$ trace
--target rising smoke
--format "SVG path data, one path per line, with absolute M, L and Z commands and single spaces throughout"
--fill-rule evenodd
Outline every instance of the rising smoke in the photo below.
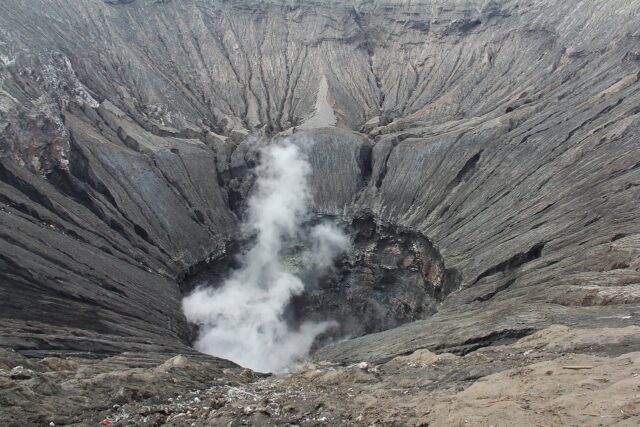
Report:
M 316 337 L 332 326 L 334 322 L 307 322 L 293 328 L 283 318 L 292 297 L 302 293 L 305 286 L 299 277 L 287 268 L 284 255 L 292 243 L 303 241 L 307 249 L 302 256 L 304 264 L 317 273 L 330 267 L 337 255 L 347 249 L 350 241 L 334 224 L 322 223 L 307 230 L 305 224 L 308 219 L 311 197 L 308 181 L 310 166 L 297 146 L 285 142 L 269 146 L 261 152 L 261 163 L 256 169 L 257 178 L 253 193 L 248 201 L 248 210 L 245 225 L 247 231 L 255 237 L 251 246 L 241 257 L 239 266 L 220 286 L 199 288 L 182 301 L 187 320 L 200 325 L 200 333 L 195 345 L 198 350 L 230 360 L 258 371 L 284 371 L 293 367 L 306 357 Z

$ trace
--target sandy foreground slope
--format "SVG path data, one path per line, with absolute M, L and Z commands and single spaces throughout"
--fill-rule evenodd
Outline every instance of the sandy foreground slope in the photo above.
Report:
M 4 425 L 146 425 L 198 426 L 205 425 L 328 425 L 535 426 L 592 426 L 605 425 L 636 426 L 640 421 L 640 328 L 634 326 L 622 328 L 573 329 L 563 326 L 552 326 L 511 344 L 486 347 L 463 356 L 421 350 L 380 363 L 366 362 L 345 366 L 325 362 L 307 363 L 298 373 L 266 376 L 232 366 L 220 371 L 220 363 L 192 356 L 178 356 L 153 363 L 148 357 L 140 358 L 138 368 L 124 368 L 135 364 L 135 354 L 100 360 L 49 358 L 33 361 L 11 352 L 0 353 L 0 415 Z

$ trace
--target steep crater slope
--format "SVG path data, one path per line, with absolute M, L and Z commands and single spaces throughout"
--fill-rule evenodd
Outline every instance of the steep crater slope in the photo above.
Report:
M 237 234 L 238 216 L 252 183 L 246 172 L 256 163 L 253 135 L 278 138 L 291 134 L 308 142 L 315 213 L 351 221 L 367 213 L 376 223 L 424 237 L 458 279 L 456 291 L 435 300 L 429 318 L 318 350 L 318 357 L 344 361 L 387 358 L 420 348 L 461 353 L 525 335 L 548 324 L 619 326 L 638 323 L 640 227 L 639 62 L 638 2 L 486 1 L 353 2 L 163 1 L 77 1 L 72 8 L 65 2 L 7 0 L 0 3 L 0 223 L 0 343 L 29 355 L 56 353 L 187 352 L 191 332 L 181 311 L 178 280 L 195 264 L 224 257 Z M 358 259 L 349 262 L 349 271 L 358 271 Z

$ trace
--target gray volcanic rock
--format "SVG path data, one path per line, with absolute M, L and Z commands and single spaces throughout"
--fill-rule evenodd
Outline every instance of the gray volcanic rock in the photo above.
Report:
M 0 5 L 0 345 L 31 355 L 73 351 L 104 355 L 124 351 L 185 353 L 192 333 L 181 312 L 178 281 L 196 264 L 224 255 L 234 238 L 262 138 L 292 136 L 308 150 L 316 212 L 351 219 L 366 211 L 380 223 L 396 224 L 427 236 L 442 257 L 444 267 L 460 272 L 461 286 L 441 301 L 433 317 L 319 350 L 317 357 L 345 362 L 386 359 L 421 348 L 462 353 L 526 335 L 553 323 L 593 327 L 637 325 L 640 300 L 640 98 L 639 1 L 564 2 L 559 0 L 511 1 L 299 1 L 118 1 L 78 0 L 70 4 L 40 0 L 4 0 Z
M 369 177 L 371 141 L 362 135 L 336 128 L 324 128 L 296 133 L 290 138 L 292 142 L 300 146 L 312 167 L 310 179 L 310 184 L 313 194 L 314 209 L 325 214 L 340 215 L 349 215 L 349 211 L 358 195 L 363 189 Z

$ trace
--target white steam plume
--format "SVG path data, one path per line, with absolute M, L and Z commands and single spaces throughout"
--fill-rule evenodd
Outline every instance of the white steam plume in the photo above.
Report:
M 333 224 L 329 223 L 320 223 L 312 228 L 308 238 L 310 248 L 303 258 L 308 267 L 318 270 L 323 270 L 331 267 L 336 255 L 347 250 L 350 242 L 340 229 Z
M 198 350 L 227 359 L 258 371 L 285 371 L 304 359 L 317 336 L 335 322 L 305 323 L 293 331 L 282 317 L 293 296 L 301 294 L 305 287 L 300 279 L 286 268 L 283 258 L 283 250 L 288 248 L 287 244 L 306 234 L 309 247 L 303 258 L 316 271 L 329 267 L 337 255 L 348 247 L 348 240 L 337 227 L 327 224 L 317 225 L 307 233 L 302 228 L 308 214 L 308 206 L 311 198 L 308 186 L 309 165 L 295 145 L 286 142 L 278 145 L 272 145 L 262 151 L 262 162 L 256 169 L 257 179 L 253 193 L 249 200 L 246 227 L 255 237 L 255 241 L 247 252 L 242 255 L 239 266 L 219 288 L 198 288 L 182 302 L 187 320 L 200 325 L 200 334 L 195 344 Z

